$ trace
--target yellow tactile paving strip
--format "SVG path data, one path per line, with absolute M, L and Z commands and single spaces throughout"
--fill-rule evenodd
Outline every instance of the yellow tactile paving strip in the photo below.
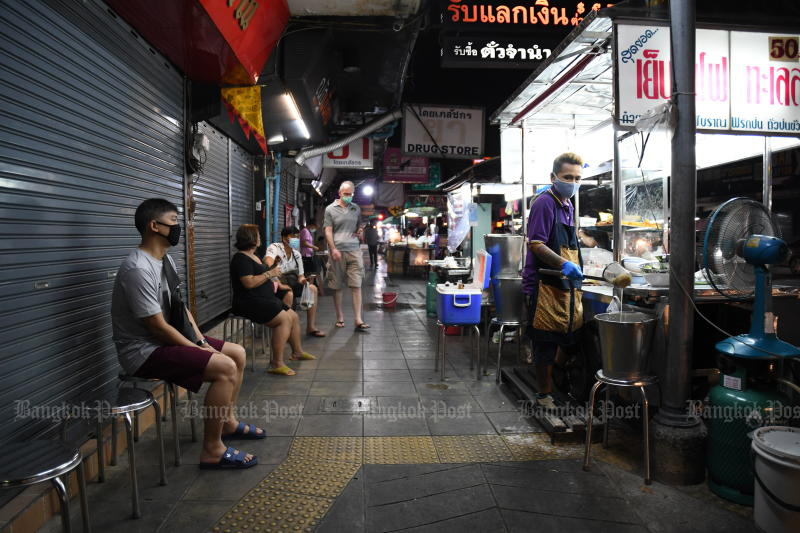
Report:
M 334 461 L 360 463 L 363 461 L 363 455 L 364 443 L 362 437 L 296 437 L 293 441 L 290 456 L 307 458 L 322 461 Z
M 547 434 L 520 434 L 503 436 L 489 435 L 382 437 L 295 437 L 288 458 L 235 505 L 211 530 L 215 533 L 260 532 L 312 532 L 338 496 L 363 464 L 406 464 L 523 461 L 576 458 L 582 457 L 583 446 L 579 444 L 551 445 Z M 613 462 L 613 450 L 604 451 L 600 445 L 593 447 L 594 458 Z
M 406 464 L 439 463 L 439 458 L 432 436 L 413 436 L 411 437 L 365 437 L 364 454 L 364 464 Z
M 512 461 L 512 455 L 501 436 L 495 435 L 471 435 L 469 436 L 437 436 L 433 437 L 434 444 L 439 455 L 441 463 Z

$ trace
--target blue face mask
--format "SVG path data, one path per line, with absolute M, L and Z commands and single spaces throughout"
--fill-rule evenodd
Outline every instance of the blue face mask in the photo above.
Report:
M 568 199 L 573 197 L 578 191 L 580 187 L 580 182 L 567 182 L 556 179 L 553 185 L 555 192 L 563 199 Z
M 289 244 L 290 248 L 297 250 L 301 249 L 300 248 L 300 239 L 298 238 L 290 238 L 289 240 Z

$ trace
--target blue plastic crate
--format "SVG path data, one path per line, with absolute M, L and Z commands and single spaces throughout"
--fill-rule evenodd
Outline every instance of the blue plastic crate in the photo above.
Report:
M 481 302 L 482 292 L 480 288 L 465 287 L 464 289 L 459 289 L 454 285 L 449 285 L 439 284 L 436 289 L 437 291 L 437 315 L 440 322 L 444 324 L 453 325 L 479 324 L 481 321 Z

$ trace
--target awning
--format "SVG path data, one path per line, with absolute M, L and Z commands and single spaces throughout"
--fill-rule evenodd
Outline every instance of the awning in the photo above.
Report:
M 500 181 L 500 157 L 496 157 L 471 166 L 459 172 L 436 187 L 437 191 L 449 192 L 454 190 L 461 186 L 464 182 L 475 183 L 495 183 Z
M 611 119 L 613 108 L 611 40 L 612 34 L 612 21 L 602 11 L 590 13 L 579 26 L 575 28 L 553 52 L 490 118 L 490 122 L 505 127 L 512 125 L 540 128 L 557 127 L 574 129 L 578 134 L 585 133 Z

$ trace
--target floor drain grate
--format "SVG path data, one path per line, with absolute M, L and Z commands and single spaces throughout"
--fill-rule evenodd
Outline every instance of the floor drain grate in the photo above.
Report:
M 369 412 L 372 402 L 372 398 L 360 397 L 341 397 L 337 398 L 324 398 L 322 404 L 321 411 L 331 413 L 362 413 Z

